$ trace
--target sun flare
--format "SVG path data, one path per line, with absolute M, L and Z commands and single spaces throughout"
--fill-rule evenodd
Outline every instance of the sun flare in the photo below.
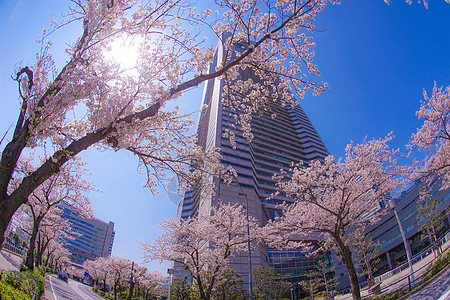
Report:
M 142 38 L 135 36 L 124 36 L 122 35 L 113 40 L 109 45 L 107 50 L 104 55 L 108 59 L 110 59 L 119 64 L 122 70 L 128 70 L 133 69 L 136 67 L 139 57 L 139 46 L 142 40 Z

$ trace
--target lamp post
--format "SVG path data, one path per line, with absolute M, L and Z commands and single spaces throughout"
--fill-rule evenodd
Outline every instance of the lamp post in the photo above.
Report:
M 247 239 L 248 261 L 249 281 L 249 300 L 253 300 L 253 291 L 252 284 L 253 286 L 252 271 L 252 267 L 251 246 L 250 234 L 249 211 L 249 203 L 248 198 L 246 193 L 242 188 L 239 182 L 236 177 L 234 178 L 236 182 L 238 187 L 244 196 L 245 198 L 246 212 L 247 232 Z M 219 187 L 220 189 L 220 184 Z
M 171 282 L 171 277 L 174 271 L 174 269 L 170 268 L 168 268 L 167 271 L 168 275 L 169 273 L 168 292 L 168 300 L 172 299 L 170 298 Z
M 245 193 L 246 207 L 246 211 L 247 231 L 247 240 L 248 254 L 248 258 L 249 278 L 249 300 L 253 300 L 253 294 L 252 283 L 253 285 L 252 278 L 252 267 L 251 250 L 250 233 L 249 214 L 249 202 L 247 197 Z
M 407 257 L 410 270 L 410 274 L 411 284 L 413 288 L 414 286 L 414 281 L 415 281 L 414 277 L 414 273 L 412 263 L 412 257 L 410 245 L 408 243 L 399 217 L 396 208 L 396 204 L 394 199 L 390 199 L 389 201 L 389 205 L 390 209 L 394 212 L 398 225 L 403 241 L 406 252 Z
M 132 264 L 130 276 L 130 284 L 129 291 L 128 300 L 131 300 L 134 286 L 133 276 L 134 268 L 134 262 L 133 260 Z

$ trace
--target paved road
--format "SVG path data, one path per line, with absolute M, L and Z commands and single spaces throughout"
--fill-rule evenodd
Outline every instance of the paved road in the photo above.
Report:
M 74 300 L 105 300 L 103 298 L 93 292 L 90 286 L 85 285 L 76 281 L 69 279 L 67 283 L 61 280 L 55 275 L 51 275 L 46 278 L 49 280 L 49 291 L 46 291 L 46 298 L 49 300 L 67 300 L 65 299 Z

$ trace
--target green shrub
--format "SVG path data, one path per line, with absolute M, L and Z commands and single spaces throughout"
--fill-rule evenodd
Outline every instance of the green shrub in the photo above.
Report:
M 425 274 L 422 279 L 422 283 L 426 282 L 428 281 L 442 270 L 448 266 L 450 262 L 450 252 L 447 252 L 436 259 L 427 269 Z
M 35 278 L 39 275 L 37 283 L 37 296 L 41 296 L 44 291 L 45 285 L 44 275 L 40 275 L 40 270 L 36 270 L 32 272 L 28 271 L 20 272 L 12 271 L 8 271 L 3 273 L 3 282 L 20 291 L 26 294 L 31 298 L 33 295 L 35 288 Z
M 96 287 L 93 287 L 92 290 L 96 293 L 103 297 L 105 296 L 105 292 L 100 289 Z
M 29 271 L 29 268 L 26 266 L 22 264 L 20 266 L 20 270 L 18 271 L 22 272 Z
M 15 288 L 16 289 L 21 291 L 32 297 L 34 290 L 34 280 L 33 275 L 29 272 L 20 272 L 11 271 L 7 272 L 4 272 L 3 277 L 3 281 L 7 284 Z
M 376 295 L 370 296 L 366 298 L 363 299 L 368 300 L 393 300 L 397 299 L 406 294 L 410 291 L 406 288 L 392 293 L 387 293 Z
M 0 281 L 0 299 L 5 300 L 31 300 L 31 297 L 19 290 L 18 290 L 4 282 Z

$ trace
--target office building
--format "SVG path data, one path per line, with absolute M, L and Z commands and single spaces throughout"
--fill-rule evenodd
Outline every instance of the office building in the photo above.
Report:
M 251 216 L 255 217 L 261 225 L 266 224 L 268 220 L 280 214 L 278 205 L 293 200 L 280 195 L 269 198 L 276 190 L 276 181 L 271 178 L 276 173 L 280 173 L 280 169 L 288 170 L 293 162 L 321 160 L 328 155 L 328 150 L 314 127 L 300 105 L 292 107 L 273 103 L 269 104 L 270 110 L 254 114 L 251 124 L 253 139 L 251 143 L 243 137 L 238 125 L 236 130 L 236 148 L 232 147 L 228 138 L 224 137 L 225 132 L 234 121 L 227 108 L 221 101 L 224 81 L 219 78 L 206 81 L 203 97 L 202 105 L 207 105 L 207 109 L 202 109 L 197 123 L 198 143 L 207 150 L 216 147 L 221 149 L 222 161 L 224 165 L 231 165 L 236 171 L 238 176 L 237 182 L 227 186 L 217 178 L 210 178 L 217 188 L 216 195 L 208 198 L 200 197 L 200 191 L 194 189 L 186 192 L 178 208 L 178 218 L 186 218 L 200 212 L 207 213 L 219 200 L 226 203 L 239 203 L 245 207 L 248 200 L 248 210 Z M 273 260 L 281 263 L 280 256 L 287 258 L 283 253 L 268 249 L 262 245 L 258 245 L 252 253 L 252 266 L 267 265 Z M 243 281 L 248 285 L 248 253 L 244 252 L 231 259 L 230 267 L 236 269 L 242 276 Z M 214 60 L 210 67 L 210 71 L 214 70 L 217 64 L 223 60 L 223 49 L 219 46 L 216 51 Z M 175 264 L 174 277 L 179 278 L 187 277 L 186 271 Z M 285 268 L 281 272 L 301 274 L 295 268 L 301 264 L 293 264 L 289 269 Z M 235 49 L 245 49 L 245 46 L 237 44 Z M 308 267 L 308 263 L 302 261 L 301 268 Z M 269 259 L 269 255 L 275 255 L 277 259 Z M 273 264 L 276 269 L 279 264 Z M 305 260 L 304 254 L 300 259 Z M 276 117 L 271 117 L 274 112 Z M 247 73 L 245 76 L 252 76 Z
M 368 228 L 367 232 L 374 240 L 380 242 L 379 257 L 380 261 L 376 266 L 376 275 L 382 274 L 399 266 L 407 261 L 407 255 L 398 224 L 393 211 L 389 210 L 387 214 L 383 216 L 378 223 Z M 394 199 L 396 204 L 396 208 L 405 236 L 410 247 L 413 258 L 432 245 L 428 237 L 421 232 L 424 221 L 423 218 L 418 218 L 418 211 L 417 206 L 421 204 L 419 192 L 423 183 L 417 180 L 411 187 L 402 193 L 400 197 Z M 436 228 L 438 237 L 442 238 L 449 233 L 450 216 L 448 214 L 448 208 L 450 204 L 450 189 L 442 190 L 440 180 L 436 179 L 431 186 L 431 199 L 437 199 L 440 203 L 437 209 L 437 214 L 441 214 Z M 380 206 L 388 208 L 388 201 L 383 201 Z
M 96 218 L 89 219 L 81 216 L 68 205 L 64 202 L 59 205 L 59 207 L 63 212 L 62 217 L 70 221 L 72 229 L 76 234 L 66 241 L 65 247 L 71 252 L 70 259 L 73 263 L 81 265 L 87 260 L 93 260 L 99 257 L 106 257 L 111 255 L 115 235 L 114 226 L 114 222 L 105 222 Z

